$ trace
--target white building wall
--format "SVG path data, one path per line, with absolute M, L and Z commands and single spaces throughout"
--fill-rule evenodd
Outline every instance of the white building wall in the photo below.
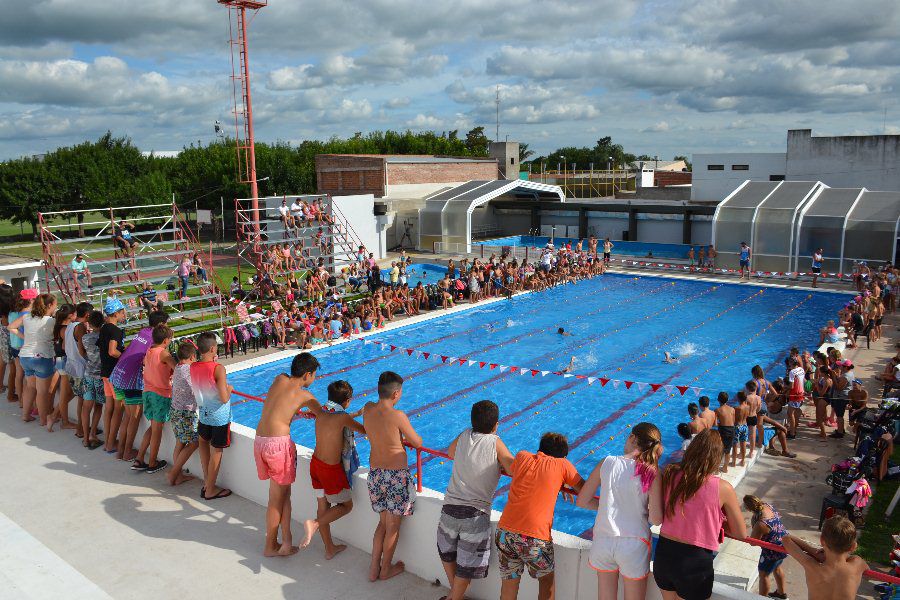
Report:
M 691 201 L 721 201 L 745 180 L 769 181 L 772 176 L 784 177 L 786 173 L 786 153 L 721 153 L 717 154 L 693 154 Z M 734 170 L 734 165 L 748 165 L 748 170 Z M 710 170 L 710 165 L 722 165 L 722 170 Z
M 900 191 L 900 135 L 856 136 L 811 136 L 811 130 L 789 130 L 787 137 L 787 164 L 786 173 L 788 181 L 820 181 L 831 187 L 840 188 L 864 187 L 878 191 Z
M 43 266 L 41 262 L 31 261 L 6 265 L 0 265 L 0 279 L 13 287 L 16 291 L 26 288 L 41 288 L 41 276 L 43 272 Z
M 375 198 L 373 194 L 365 194 L 361 195 L 341 196 L 333 196 L 332 201 L 347 219 L 355 232 L 369 251 L 375 254 L 376 259 L 384 258 L 387 250 L 386 245 L 385 233 L 387 228 L 384 223 L 379 223 L 379 218 L 374 215 Z M 387 221 L 383 216 L 380 221 Z

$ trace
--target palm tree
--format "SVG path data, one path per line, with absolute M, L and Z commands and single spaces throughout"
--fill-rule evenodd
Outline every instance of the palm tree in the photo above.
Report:
M 534 151 L 529 150 L 529 144 L 525 143 L 519 143 L 519 162 L 520 164 L 527 161 L 530 157 L 534 155 Z

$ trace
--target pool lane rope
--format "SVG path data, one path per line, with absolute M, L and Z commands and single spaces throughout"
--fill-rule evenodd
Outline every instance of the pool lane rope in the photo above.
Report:
M 695 266 L 649 261 L 637 261 L 629 259 L 611 258 L 612 261 L 621 263 L 624 266 L 654 267 L 658 268 L 681 271 L 687 271 L 693 273 L 714 275 L 718 273 L 725 274 L 732 274 L 739 273 L 740 269 L 726 268 L 708 268 L 702 269 Z M 783 272 L 761 271 L 753 271 L 753 274 L 758 278 L 796 277 L 805 276 L 811 277 L 818 274 L 810 272 Z M 823 272 L 817 275 L 819 279 L 848 279 L 853 277 L 853 274 Z
M 753 342 L 764 333 L 782 321 L 798 309 L 806 302 L 813 297 L 810 293 L 802 300 L 780 316 L 771 322 L 765 327 L 759 330 L 738 346 L 725 354 L 711 365 L 704 371 L 692 379 L 692 383 L 696 382 L 702 377 L 710 372 L 720 364 L 726 360 L 737 355 L 738 350 L 742 349 Z M 601 443 L 594 447 L 587 453 L 577 460 L 574 464 L 578 464 L 586 458 L 602 448 L 607 444 L 631 429 L 634 424 L 630 423 L 626 423 L 622 428 Z M 663 400 L 640 415 L 641 419 L 646 418 L 650 413 L 663 406 L 667 400 Z M 675 396 L 675 393 L 670 393 L 670 398 Z
M 710 316 L 678 334 L 670 338 L 664 343 L 654 346 L 654 351 L 657 352 L 673 344 L 682 338 L 702 327 L 723 316 L 727 313 L 738 308 L 759 297 L 765 292 L 765 288 L 760 290 L 725 309 L 715 314 Z M 636 353 L 636 356 L 616 369 L 619 371 L 648 357 L 649 353 L 646 352 L 642 353 Z M 503 428 L 507 430 L 519 425 L 523 422 L 536 416 L 542 414 L 543 410 L 538 410 L 524 417 L 510 426 Z M 674 395 L 670 388 L 669 392 L 673 397 Z M 663 384 L 663 390 L 667 384 Z M 554 405 L 558 403 L 554 401 Z

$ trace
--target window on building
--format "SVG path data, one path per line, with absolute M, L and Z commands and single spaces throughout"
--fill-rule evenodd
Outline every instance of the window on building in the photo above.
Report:
M 785 175 L 770 175 L 769 177 L 769 181 L 784 181 L 785 179 Z
M 709 164 L 706 168 L 710 171 L 720 171 L 724 170 L 724 165 L 720 164 Z
M 510 157 L 510 165 L 515 165 L 515 159 L 514 157 Z
M 730 168 L 734 171 L 748 171 L 749 169 L 749 165 L 745 164 L 733 164 Z

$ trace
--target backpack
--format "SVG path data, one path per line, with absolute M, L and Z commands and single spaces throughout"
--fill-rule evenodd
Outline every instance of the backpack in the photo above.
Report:
M 242 341 L 247 342 L 251 340 L 253 335 L 248 331 L 247 327 L 243 325 L 239 325 L 236 329 L 236 332 Z
M 252 338 L 256 338 L 260 337 L 260 333 L 259 328 L 256 324 L 251 324 L 247 326 L 248 331 Z
M 267 336 L 273 335 L 273 326 L 271 321 L 265 320 L 262 324 L 262 333 Z

